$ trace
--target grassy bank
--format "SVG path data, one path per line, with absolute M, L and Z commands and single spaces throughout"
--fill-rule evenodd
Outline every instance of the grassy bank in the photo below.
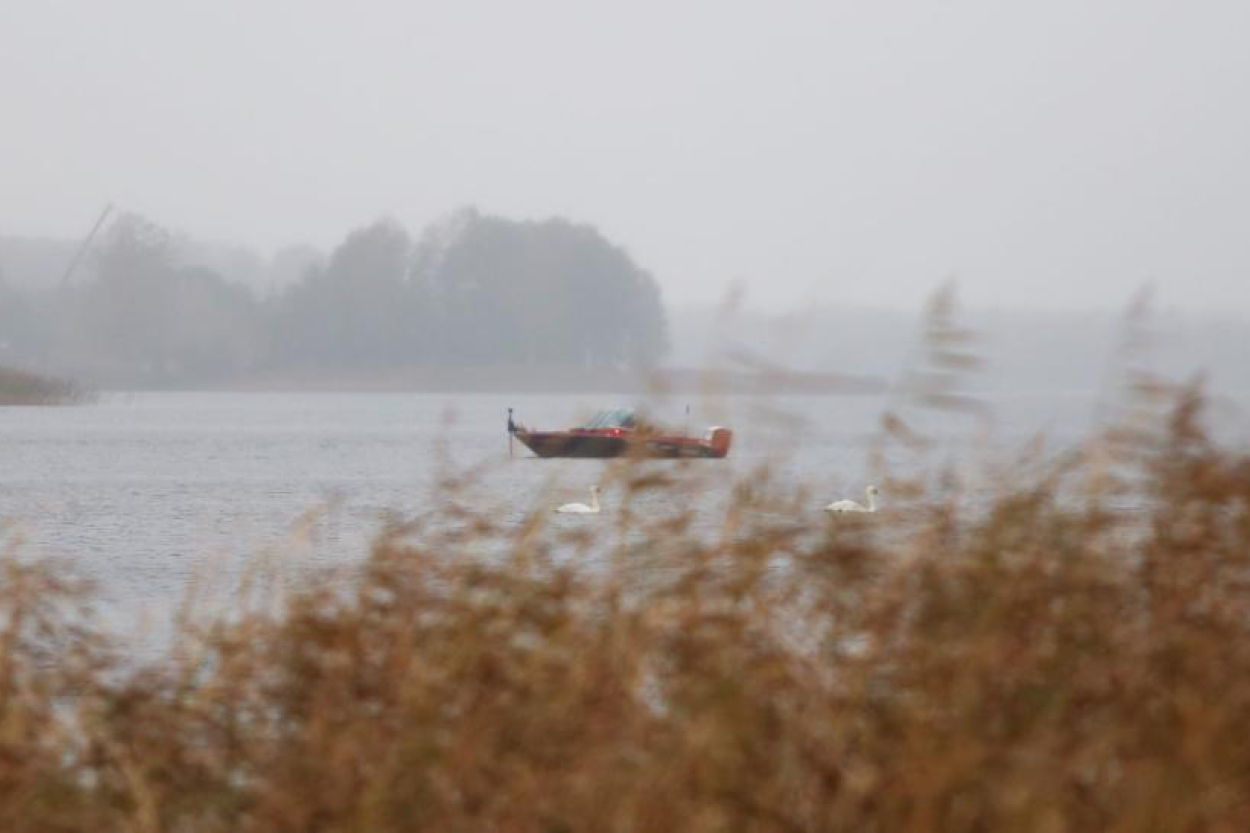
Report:
M 0 366 L 0 406 L 39 406 L 73 404 L 82 402 L 89 398 L 87 393 L 72 383 L 45 377 L 8 367 Z
M 377 542 L 358 571 L 295 582 L 261 565 L 241 590 L 229 619 L 188 616 L 182 636 L 164 661 L 141 669 L 119 659 L 82 614 L 91 596 L 56 565 L 5 559 L 0 584 L 0 830 L 29 830 L 1049 830 L 1238 829 L 1250 813 L 1250 746 L 1240 739 L 1250 717 L 1250 457 L 1207 441 L 1192 397 L 1161 419 L 1118 428 L 1059 461 L 1028 455 L 1003 466 L 994 494 L 972 501 L 950 475 L 919 470 L 880 481 L 890 506 L 876 515 L 827 517 L 814 497 L 759 470 L 737 483 L 715 535 L 696 534 L 682 495 L 716 473 L 705 467 L 623 463 L 609 472 L 605 515 L 558 523 L 544 511 L 519 526 L 476 506 L 472 473 L 448 477 L 437 517 L 406 520 Z M 639 499 L 660 491 L 671 510 L 657 515 L 636 510 Z M 891 428 L 881 442 L 903 442 Z

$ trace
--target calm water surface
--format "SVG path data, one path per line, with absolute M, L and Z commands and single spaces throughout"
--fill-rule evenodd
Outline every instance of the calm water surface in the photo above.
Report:
M 439 506 L 436 478 L 442 460 L 459 467 L 484 465 L 472 500 L 516 524 L 529 512 L 569 500 L 586 500 L 586 489 L 602 475 L 604 461 L 536 460 L 518 445 L 511 460 L 504 425 L 509 405 L 528 426 L 566 427 L 597 408 L 633 404 L 618 397 L 590 396 L 266 393 L 139 393 L 107 395 L 95 405 L 63 408 L 0 408 L 0 521 L 4 541 L 20 541 L 22 553 L 64 556 L 98 583 L 111 616 L 126 627 L 161 627 L 194 577 L 209 571 L 233 576 L 246 559 L 266 549 L 310 565 L 347 563 L 361 558 L 388 513 L 408 514 Z M 720 422 L 736 429 L 730 460 L 668 464 L 716 468 L 720 475 L 701 492 L 680 495 L 712 516 L 735 476 L 766 460 L 776 461 L 784 477 L 812 484 L 815 508 L 836 497 L 862 495 L 868 445 L 884 403 L 874 397 L 798 397 L 770 399 L 738 398 L 692 408 L 692 429 Z M 1021 394 L 997 399 L 993 437 L 1008 448 L 1043 430 L 1058 444 L 1084 433 L 1091 425 L 1092 397 L 1080 394 Z M 968 420 L 952 419 L 937 429 L 951 455 L 973 454 L 985 447 L 984 434 Z M 671 426 L 685 423 L 684 403 L 656 406 Z M 605 511 L 611 512 L 614 495 L 605 493 Z

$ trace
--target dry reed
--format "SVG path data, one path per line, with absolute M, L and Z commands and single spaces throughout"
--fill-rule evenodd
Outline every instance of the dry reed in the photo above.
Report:
M 355 574 L 288 587 L 280 604 L 260 605 L 191 627 L 167 660 L 141 668 L 114 660 L 103 641 L 82 625 L 85 591 L 51 565 L 25 564 L 10 552 L 0 590 L 0 830 L 184 831 L 513 830 L 1236 830 L 1250 817 L 1250 662 L 1250 457 L 1212 442 L 1200 425 L 1200 396 L 1190 390 L 1166 413 L 1139 417 L 1134 431 L 1095 436 L 1081 453 L 1013 468 L 981 506 L 971 507 L 952 476 L 910 472 L 889 511 L 866 517 L 826 518 L 805 492 L 755 471 L 737 483 L 715 534 L 695 533 L 690 511 L 635 512 L 636 502 L 657 491 L 678 497 L 698 469 L 627 463 L 612 469 L 613 515 L 599 519 L 600 540 L 550 527 L 539 511 L 518 528 L 465 508 L 451 524 L 415 519 L 387 531 Z M 577 556 L 603 546 L 609 553 L 590 569 Z

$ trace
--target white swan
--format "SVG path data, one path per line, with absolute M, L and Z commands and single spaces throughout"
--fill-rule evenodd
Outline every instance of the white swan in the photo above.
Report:
M 831 503 L 825 507 L 825 511 L 839 513 L 855 512 L 862 513 L 871 513 L 877 510 L 875 499 L 879 492 L 877 486 L 869 485 L 866 489 L 867 502 L 866 506 L 852 500 L 841 500 Z
M 600 491 L 598 486 L 591 486 L 590 490 L 591 496 L 591 504 L 587 505 L 582 503 L 575 502 L 562 505 L 556 508 L 554 512 L 565 513 L 590 514 L 600 513 L 601 509 L 599 501 L 599 497 Z

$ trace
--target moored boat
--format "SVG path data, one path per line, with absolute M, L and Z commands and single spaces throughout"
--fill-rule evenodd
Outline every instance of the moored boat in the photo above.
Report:
M 640 421 L 632 410 L 620 409 L 601 411 L 584 425 L 564 430 L 550 431 L 535 431 L 516 423 L 509 408 L 508 417 L 508 432 L 540 457 L 609 458 L 634 455 L 645 457 L 676 458 L 725 458 L 732 443 L 732 431 L 726 427 L 712 426 L 700 437 L 669 433 Z

